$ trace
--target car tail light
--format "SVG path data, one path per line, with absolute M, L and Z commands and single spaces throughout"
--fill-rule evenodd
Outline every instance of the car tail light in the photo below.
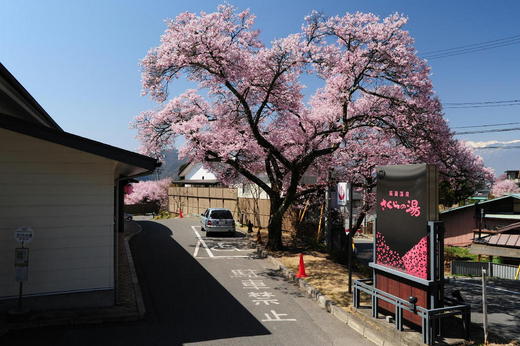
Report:
M 210 220 L 208 220 L 207 223 L 208 225 L 212 225 L 212 221 Z

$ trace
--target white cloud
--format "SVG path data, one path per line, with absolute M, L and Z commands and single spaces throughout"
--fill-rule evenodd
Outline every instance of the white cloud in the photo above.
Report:
M 520 139 L 515 139 L 517 140 L 505 141 L 492 140 L 488 141 L 465 141 L 465 143 L 471 147 L 476 148 L 483 148 L 492 145 L 508 145 L 513 144 L 520 143 Z

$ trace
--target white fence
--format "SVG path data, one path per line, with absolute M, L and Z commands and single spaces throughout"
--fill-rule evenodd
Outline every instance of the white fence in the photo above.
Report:
M 476 277 L 481 276 L 482 268 L 486 269 L 489 276 L 498 278 L 514 280 L 519 266 L 492 263 L 488 262 L 475 262 L 455 261 L 451 261 L 451 275 L 475 276 Z

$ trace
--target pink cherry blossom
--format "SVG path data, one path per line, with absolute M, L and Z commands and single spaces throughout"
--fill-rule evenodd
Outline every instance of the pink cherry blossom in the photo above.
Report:
M 502 179 L 504 180 L 497 180 L 492 187 L 491 194 L 496 197 L 500 197 L 506 195 L 517 193 L 520 193 L 520 188 L 517 183 L 516 183 L 512 180 L 506 179 Z
M 168 201 L 168 187 L 170 184 L 170 179 L 161 179 L 163 180 L 151 181 L 140 181 L 140 182 L 131 184 L 132 188 L 132 193 L 125 195 L 124 203 L 128 205 L 137 204 L 143 202 L 157 202 L 162 209 L 166 209 Z
M 313 192 L 327 182 L 327 174 L 332 166 L 350 180 L 359 181 L 367 193 L 366 211 L 373 205 L 374 168 L 378 165 L 387 164 L 425 162 L 438 164 L 445 180 L 455 186 L 461 181 L 485 178 L 487 174 L 481 162 L 462 144 L 455 140 L 443 116 L 440 102 L 434 94 L 427 63 L 417 56 L 411 36 L 403 27 L 408 19 L 397 13 L 383 19 L 369 13 L 347 13 L 342 16 L 326 17 L 314 11 L 306 19 L 301 31 L 265 44 L 260 41 L 258 30 L 254 29 L 254 16 L 248 11 L 239 11 L 231 5 L 221 5 L 215 13 L 182 13 L 168 22 L 159 46 L 152 48 L 141 62 L 143 94 L 147 94 L 160 103 L 160 109 L 141 113 L 134 122 L 144 153 L 159 157 L 164 150 L 172 147 L 177 136 L 182 136 L 185 141 L 179 149 L 180 156 L 199 162 L 212 169 L 225 184 L 244 178 L 260 186 L 271 198 L 271 211 L 268 246 L 274 249 L 281 248 L 281 224 L 284 213 L 300 197 Z M 196 84 L 197 88 L 172 98 L 168 98 L 168 87 L 178 78 L 185 78 Z M 307 74 L 323 82 L 306 103 L 303 94 L 310 94 L 300 80 Z M 315 175 L 319 181 L 317 186 L 303 186 L 299 183 L 305 174 Z

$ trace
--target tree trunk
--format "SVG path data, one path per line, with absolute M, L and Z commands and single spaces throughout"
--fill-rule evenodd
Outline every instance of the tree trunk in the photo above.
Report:
M 270 210 L 270 218 L 268 228 L 268 239 L 267 248 L 271 250 L 280 250 L 283 248 L 282 239 L 282 226 L 284 211 L 281 200 L 271 199 Z

